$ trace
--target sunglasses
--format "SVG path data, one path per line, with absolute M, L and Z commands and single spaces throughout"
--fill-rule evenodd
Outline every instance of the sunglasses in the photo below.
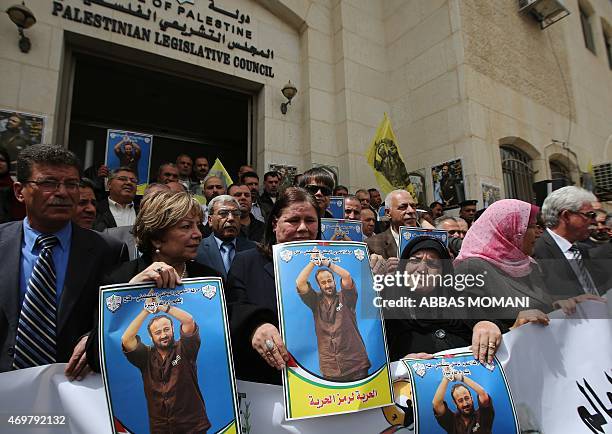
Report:
M 319 185 L 309 184 L 304 187 L 304 189 L 314 196 L 315 195 L 320 191 L 325 196 L 331 196 L 332 192 L 333 191 L 329 188 L 325 186 Z
M 447 231 L 449 235 L 461 234 L 465 235 L 467 232 L 468 231 L 458 230 L 451 230 Z
M 595 219 L 597 215 L 597 213 L 593 211 L 586 212 L 574 211 L 569 211 L 576 214 L 579 214 L 591 220 Z

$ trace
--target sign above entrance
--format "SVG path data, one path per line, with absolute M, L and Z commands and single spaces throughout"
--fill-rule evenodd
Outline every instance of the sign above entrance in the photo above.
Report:
M 52 15 L 74 22 L 131 38 L 144 41 L 202 58 L 265 77 L 274 78 L 273 66 L 265 64 L 274 58 L 274 49 L 257 47 L 253 40 L 250 15 L 242 12 L 238 9 L 228 10 L 216 4 L 214 0 L 209 0 L 206 10 L 199 4 L 196 11 L 193 0 L 176 0 L 177 4 L 167 0 L 135 0 L 131 1 L 99 0 L 63 1 L 53 0 L 52 5 Z M 125 15 L 126 22 L 116 12 Z M 77 6 L 66 3 L 83 3 Z M 136 17 L 136 22 L 130 22 Z

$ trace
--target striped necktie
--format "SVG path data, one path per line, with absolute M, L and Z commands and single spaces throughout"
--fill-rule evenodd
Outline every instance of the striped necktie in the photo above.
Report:
M 589 272 L 585 265 L 580 251 L 577 246 L 574 245 L 568 250 L 572 253 L 575 266 L 574 268 L 577 274 L 577 276 L 585 293 L 595 295 L 599 295 L 595 285 Z
M 15 356 L 13 364 L 13 369 L 19 369 L 49 364 L 56 362 L 56 275 L 54 263 L 52 256 L 52 249 L 60 242 L 55 235 L 40 235 L 34 245 L 40 247 L 40 253 L 29 280 L 19 319 L 15 345 Z
M 223 242 L 220 248 L 225 269 L 226 273 L 229 272 L 234 255 L 235 251 L 234 250 L 235 248 L 233 242 Z

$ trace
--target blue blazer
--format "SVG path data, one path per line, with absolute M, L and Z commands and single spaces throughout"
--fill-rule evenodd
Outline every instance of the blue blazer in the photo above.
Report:
M 196 261 L 213 269 L 221 274 L 225 280 L 227 278 L 227 274 L 223 264 L 222 256 L 212 233 L 202 241 L 197 252 Z M 256 244 L 248 239 L 241 237 L 236 237 L 236 253 L 255 248 Z

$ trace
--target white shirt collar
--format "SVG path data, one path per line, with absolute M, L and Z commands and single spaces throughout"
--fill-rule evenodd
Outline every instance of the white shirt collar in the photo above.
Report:
M 546 228 L 549 234 L 553 239 L 559 247 L 564 254 L 574 245 L 571 243 L 563 237 L 557 234 L 552 230 L 550 228 Z
M 392 226 L 391 228 L 390 228 L 396 244 L 396 246 L 399 246 L 399 233 L 393 230 Z
M 133 202 L 130 203 L 126 205 L 123 205 L 117 202 L 116 202 L 109 197 L 108 200 L 109 204 L 117 208 L 124 209 L 126 209 L 133 208 L 134 204 Z

